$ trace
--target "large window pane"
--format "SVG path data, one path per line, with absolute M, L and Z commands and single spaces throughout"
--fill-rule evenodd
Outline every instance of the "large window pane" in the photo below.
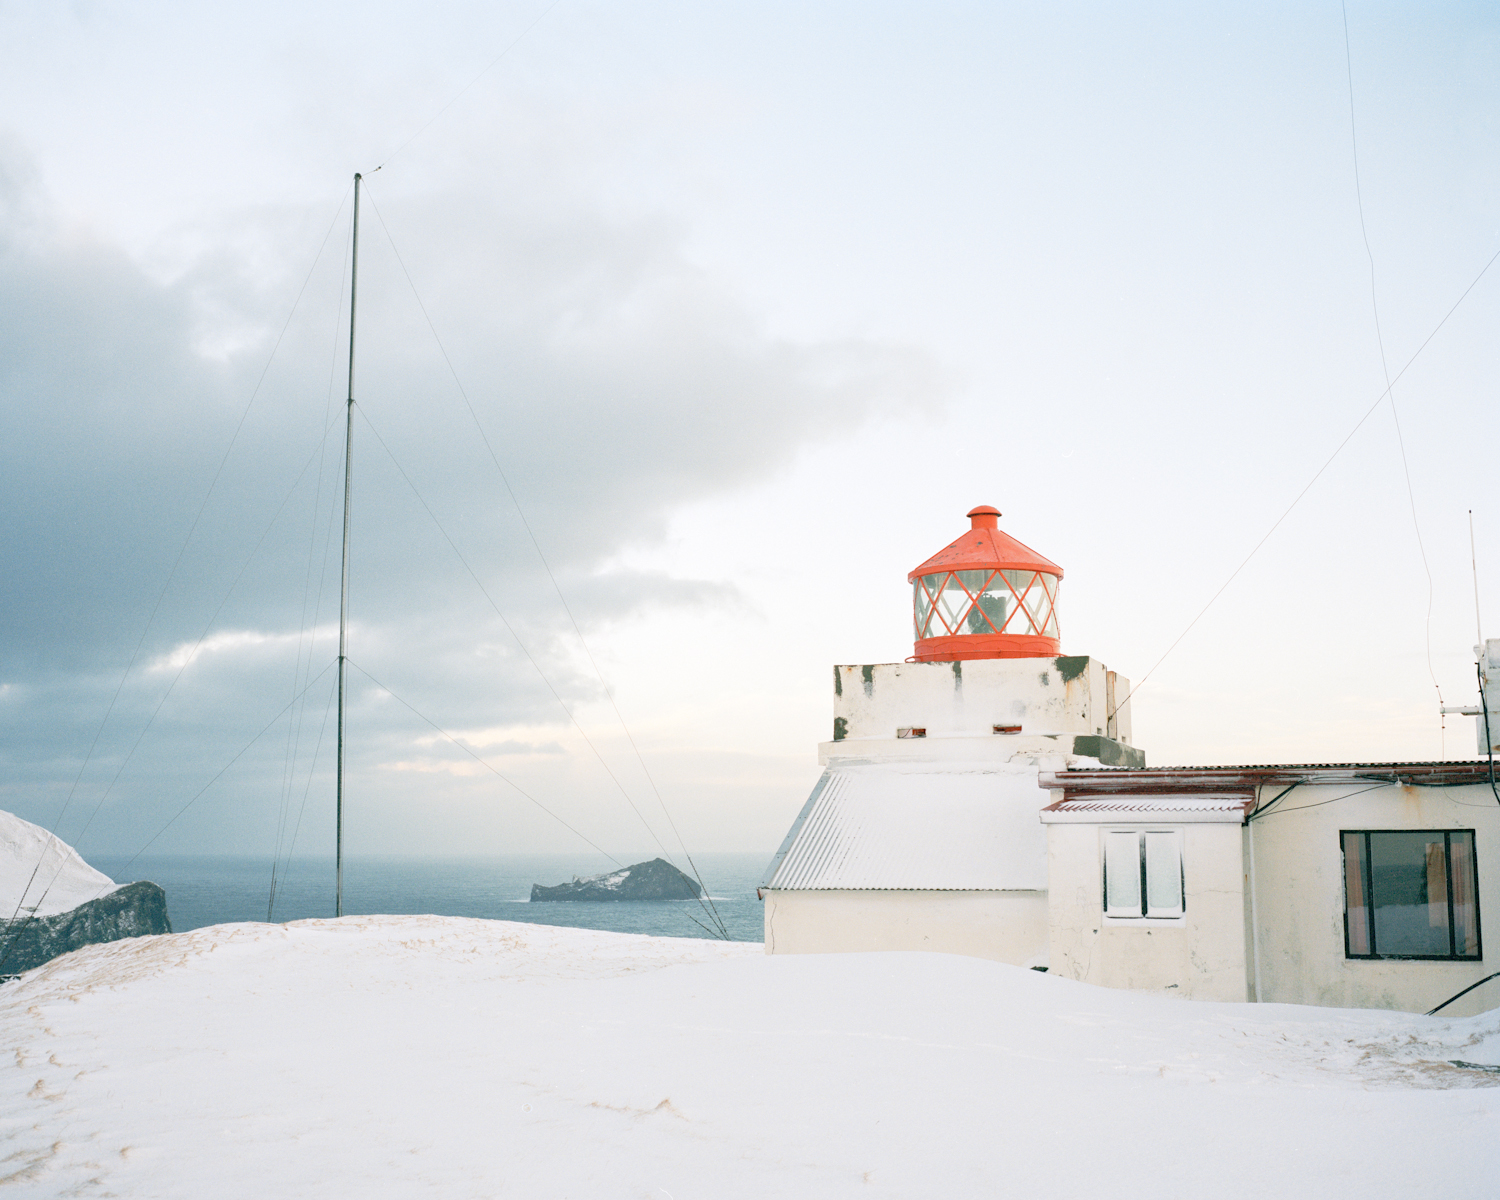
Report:
M 1455 831 L 1449 834 L 1450 866 L 1452 885 L 1453 921 L 1455 952 L 1460 957 L 1480 957 L 1480 948 L 1477 887 L 1473 833 L 1468 831 Z
M 1346 933 L 1347 953 L 1352 956 L 1366 956 L 1371 955 L 1369 913 L 1365 885 L 1367 866 L 1365 853 L 1366 837 L 1365 833 L 1352 832 L 1342 834 L 1345 880 Z
M 1182 915 L 1184 897 L 1180 837 L 1176 832 L 1147 831 L 1144 835 L 1144 848 L 1147 895 L 1146 916 L 1151 917 L 1165 917 Z
M 1127 917 L 1138 917 L 1142 915 L 1141 900 L 1141 863 L 1140 836 L 1136 831 L 1124 832 L 1105 832 L 1105 915 Z
M 1440 832 L 1374 832 L 1369 835 L 1370 872 L 1374 917 L 1374 951 L 1381 955 L 1450 956 L 1444 834 Z

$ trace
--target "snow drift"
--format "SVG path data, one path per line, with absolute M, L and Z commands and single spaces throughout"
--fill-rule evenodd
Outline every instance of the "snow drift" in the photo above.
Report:
M 763 957 L 758 947 L 449 918 L 372 917 L 282 925 L 229 925 L 85 948 L 0 988 L 0 1116 L 9 1141 L 1 1172 L 14 1196 L 299 1197 L 970 1197 L 1327 1197 L 1492 1196 L 1499 1162 L 1500 1075 L 1451 1063 L 1497 1061 L 1500 1014 L 1451 1020 L 1392 1013 L 1191 1002 L 1099 989 L 983 960 L 917 953 Z

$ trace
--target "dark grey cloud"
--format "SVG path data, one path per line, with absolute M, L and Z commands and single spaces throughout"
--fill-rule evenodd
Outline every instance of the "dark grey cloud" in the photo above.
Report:
M 89 840 L 127 852 L 201 785 L 332 658 L 337 598 L 337 485 L 342 453 L 344 209 L 263 382 L 257 383 L 337 198 L 305 210 L 247 211 L 194 234 L 205 249 L 165 279 L 104 241 L 64 228 L 14 147 L 0 156 L 0 597 L 0 696 L 6 807 L 50 824 L 144 629 L 147 635 L 60 832 L 77 833 L 149 720 L 153 723 L 104 803 Z M 775 471 L 809 442 L 834 438 L 893 406 L 932 403 L 933 373 L 920 354 L 863 342 L 803 344 L 776 337 L 682 250 L 684 231 L 659 218 L 610 219 L 573 194 L 477 188 L 409 195 L 377 188 L 363 227 L 354 476 L 352 658 L 437 721 L 465 729 L 566 722 L 552 689 L 572 705 L 600 691 L 490 456 L 494 449 L 584 630 L 663 607 L 738 604 L 731 585 L 608 568 L 619 551 L 658 540 L 674 507 Z M 287 732 L 258 741 L 217 787 L 234 814 L 191 833 L 194 844 L 228 850 L 264 829 L 284 788 Z M 350 710 L 365 763 L 401 758 L 426 728 L 354 675 Z M 467 393 L 466 404 L 385 235 L 388 226 Z M 302 763 L 316 735 L 332 675 L 307 690 Z M 551 681 L 549 687 L 505 628 L 497 605 Z

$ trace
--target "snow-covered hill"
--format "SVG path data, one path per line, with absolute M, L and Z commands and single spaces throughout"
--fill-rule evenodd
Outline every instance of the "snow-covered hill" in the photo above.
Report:
M 0 812 L 0 922 L 30 914 L 48 916 L 66 912 L 90 900 L 96 899 L 116 889 L 117 885 L 106 876 L 88 865 L 72 847 L 54 837 L 44 829 L 7 812 Z
M 1214 1005 L 1102 990 L 991 962 L 926 953 L 766 957 L 751 946 L 435 917 L 375 917 L 278 925 L 232 925 L 84 948 L 0 988 L 0 1125 L 7 1139 L 0 1170 L 12 1196 L 295 1197 L 755 1198 L 934 1197 L 1492 1197 L 1500 1174 L 1500 1074 L 1450 1064 L 1500 1062 L 1500 1013 L 1458 1020 L 1280 1006 Z

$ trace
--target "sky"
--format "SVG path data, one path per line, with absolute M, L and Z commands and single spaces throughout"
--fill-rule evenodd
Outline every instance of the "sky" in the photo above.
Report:
M 1437 706 L 1473 703 L 1476 615 L 1500 635 L 1500 494 L 1494 480 L 1500 370 L 1500 153 L 1500 14 L 1484 4 L 1351 4 L 1339 5 L 983 5 L 462 3 L 214 6 L 81 0 L 71 5 L 0 4 L 0 804 L 95 853 L 329 854 L 333 846 L 333 720 L 352 174 L 363 172 L 353 465 L 345 846 L 350 854 L 581 853 L 627 860 L 667 849 L 773 851 L 809 792 L 831 724 L 831 664 L 897 661 L 911 653 L 909 570 L 963 532 L 969 507 L 995 504 L 1004 530 L 1063 566 L 1061 642 L 1134 680 L 1134 739 L 1151 764 L 1473 758 L 1474 724 Z

